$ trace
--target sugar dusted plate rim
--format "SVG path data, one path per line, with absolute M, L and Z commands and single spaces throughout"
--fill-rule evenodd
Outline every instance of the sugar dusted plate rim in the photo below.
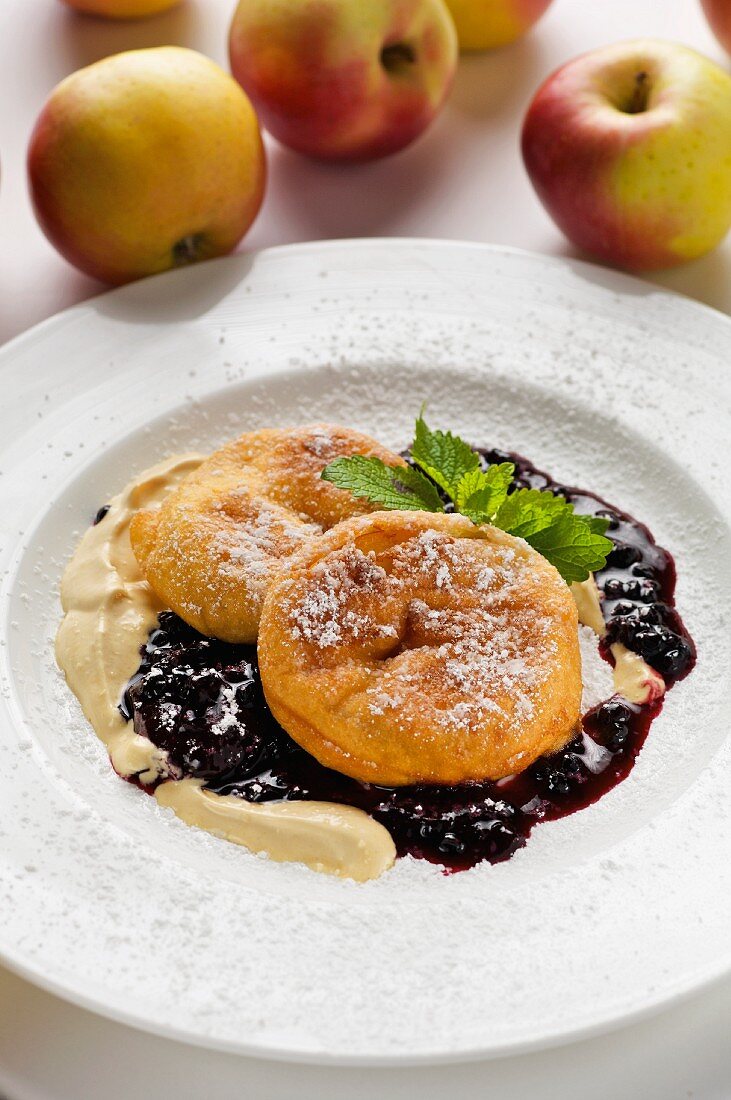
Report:
M 49 693 L 35 685 L 52 674 L 43 656 L 59 614 L 53 589 L 72 539 L 96 494 L 110 492 L 161 450 L 211 442 L 252 418 L 305 419 L 322 407 L 376 430 L 407 419 L 427 384 L 450 427 L 463 414 L 473 435 L 482 417 L 470 410 L 476 392 L 498 440 L 582 481 L 644 518 L 679 557 L 681 606 L 699 599 L 696 628 L 708 639 L 727 598 L 726 575 L 707 551 L 709 531 L 720 547 L 727 539 L 731 504 L 723 476 L 730 450 L 715 424 L 731 401 L 722 363 L 731 343 L 731 321 L 700 305 L 590 265 L 459 243 L 379 240 L 291 246 L 212 263 L 109 293 L 44 323 L 0 351 L 6 391 L 23 396 L 1 413 L 0 499 L 15 531 L 0 548 L 5 646 L 0 660 L 0 830 L 6 833 L 0 888 L 14 916 L 0 931 L 0 955 L 14 970 L 61 995 L 137 1027 L 216 1048 L 308 1061 L 386 1064 L 484 1057 L 554 1044 L 629 1022 L 727 972 L 731 958 L 722 936 L 729 827 L 706 808 L 728 762 L 728 699 L 704 700 L 699 688 L 723 677 L 727 654 L 702 649 L 699 669 L 670 701 L 653 750 L 611 805 L 536 831 L 524 858 L 492 875 L 456 876 L 452 883 L 407 866 L 390 887 L 370 891 L 317 880 L 302 868 L 283 870 L 175 829 L 116 780 L 58 684 Z M 211 938 L 232 948 L 232 925 L 245 928 L 258 948 L 283 951 L 292 970 L 275 970 L 289 1003 L 249 974 L 260 1008 L 253 1014 L 244 995 L 220 988 L 210 966 L 166 975 L 165 960 L 197 949 L 211 963 Z M 585 949 L 642 900 L 646 905 L 639 932 L 647 958 L 623 957 L 627 981 L 571 967 L 563 1003 L 544 1018 L 530 1008 L 564 980 L 539 952 Z M 173 938 L 138 982 L 129 969 L 147 958 L 128 926 L 133 923 Z M 468 975 L 501 992 L 502 1006 L 482 1007 L 459 987 Z M 167 915 L 157 884 L 165 873 L 185 921 Z M 611 435 L 642 460 L 607 467 Z M 678 820 L 692 811 L 699 823 L 678 849 Z M 652 898 L 665 900 L 665 927 L 655 933 Z M 642 397 L 630 405 L 611 396 L 630 382 Z M 68 719 L 67 739 L 43 731 L 61 715 Z M 693 722 L 713 728 L 685 752 Z M 390 1033 L 379 1022 L 386 990 L 393 1021 Z M 565 932 L 571 905 L 588 922 Z M 83 778 L 72 787 L 68 761 L 83 763 Z M 700 870 L 695 865 L 701 835 L 710 838 Z M 431 956 L 436 991 L 423 974 L 423 958 Z M 424 1001 L 410 1023 L 407 993 Z M 548 907 L 543 925 L 529 915 L 538 904 Z M 91 888 L 92 876 L 102 876 L 106 893 Z M 657 865 L 680 850 L 672 868 Z M 528 990 L 531 959 L 539 968 Z M 85 952 L 70 941 L 86 935 Z M 576 443 L 579 428 L 592 445 Z M 246 958 L 231 956 L 244 974 Z M 322 936 L 322 913 L 332 924 Z M 265 913 L 275 928 L 260 928 Z

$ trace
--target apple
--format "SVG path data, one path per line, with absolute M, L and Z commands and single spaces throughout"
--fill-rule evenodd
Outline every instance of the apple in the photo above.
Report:
M 546 80 L 533 99 L 524 122 L 522 137 L 523 158 L 530 178 L 548 213 L 573 243 L 599 259 L 630 270 L 653 270 L 698 257 L 717 245 L 731 226 L 731 77 L 710 60 L 683 46 L 652 40 L 637 40 L 594 50 L 566 64 Z
M 232 72 L 251 98 L 264 126 L 282 143 L 302 153 L 327 160 L 365 160 L 391 154 L 405 147 L 424 131 L 445 102 L 455 71 L 458 48 L 454 25 L 443 0 L 240 0 L 231 24 L 229 46 Z
M 227 253 L 234 248 L 254 220 L 263 198 L 266 172 L 264 152 L 255 112 L 239 85 L 208 58 L 177 46 L 128 51 L 102 60 L 69 76 L 54 89 L 35 125 L 28 152 L 29 183 L 37 217 L 48 239 L 69 262 L 102 281 L 118 284 L 179 265 Z
M 731 0 L 701 0 L 702 6 L 709 23 L 718 40 L 727 51 L 731 54 Z
M 456 26 L 460 47 L 465 50 L 481 50 L 503 46 L 511 43 L 527 32 L 549 7 L 551 0 L 446 0 Z
M 82 13 L 113 19 L 133 19 L 145 17 L 160 13 L 169 9 L 178 4 L 181 0 L 62 0 L 70 7 Z

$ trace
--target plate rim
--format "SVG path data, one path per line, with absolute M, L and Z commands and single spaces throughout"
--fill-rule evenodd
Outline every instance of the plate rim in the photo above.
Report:
M 731 326 L 730 315 L 677 289 L 664 287 L 640 276 L 577 257 L 555 255 L 515 246 L 456 238 L 433 238 L 421 236 L 375 236 L 371 237 L 347 237 L 293 242 L 249 250 L 242 250 L 164 271 L 117 286 L 103 287 L 96 293 L 42 319 L 0 345 L 0 372 L 5 368 L 5 357 L 23 344 L 78 313 L 93 309 L 93 304 L 101 299 L 123 297 L 139 287 L 184 276 L 193 270 L 202 271 L 213 265 L 239 262 L 244 258 L 253 262 L 262 257 L 321 251 L 389 246 L 397 248 L 414 246 L 438 249 L 451 247 L 500 255 L 523 257 L 534 261 L 572 269 L 601 272 L 604 278 L 631 288 L 649 289 L 658 296 L 674 298 Z
M 621 1014 L 609 1014 L 569 1033 L 553 1033 L 536 1039 L 502 1043 L 489 1049 L 474 1047 L 452 1051 L 413 1053 L 405 1055 L 336 1054 L 304 1048 L 276 1046 L 215 1038 L 171 1025 L 164 1025 L 106 1005 L 103 1001 L 68 988 L 10 957 L 0 945 L 0 961 L 10 972 L 63 1001 L 113 1022 L 159 1038 L 217 1052 L 278 1063 L 328 1067 L 389 1069 L 471 1063 L 516 1057 L 584 1042 L 601 1035 L 618 1032 L 661 1014 L 702 994 L 727 978 L 731 972 L 731 956 L 720 968 L 711 970 L 699 981 L 693 980 L 678 987 L 657 1000 Z

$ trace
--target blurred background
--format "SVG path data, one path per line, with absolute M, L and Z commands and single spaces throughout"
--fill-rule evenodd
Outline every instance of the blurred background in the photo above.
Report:
M 262 212 L 240 247 L 245 250 L 311 239 L 368 236 L 420 236 L 476 240 L 563 255 L 576 255 L 540 205 L 522 165 L 518 138 L 523 115 L 538 85 L 560 64 L 591 48 L 643 35 L 672 39 L 693 46 L 729 70 L 731 63 L 711 32 L 697 0 L 556 0 L 528 35 L 500 50 L 462 55 L 450 101 L 430 129 L 413 146 L 391 158 L 362 165 L 324 165 L 304 159 L 268 138 L 269 182 Z M 226 40 L 235 0 L 184 0 L 179 7 L 143 21 L 109 22 L 75 13 L 58 0 L 0 0 L 0 63 L 5 93 L 0 99 L 0 340 L 5 340 L 64 307 L 105 289 L 67 264 L 43 238 L 26 195 L 25 153 L 32 126 L 52 88 L 70 72 L 120 50 L 173 43 L 202 51 L 228 70 Z M 688 294 L 727 312 L 731 312 L 731 237 L 720 248 L 697 261 L 651 277 L 653 282 Z

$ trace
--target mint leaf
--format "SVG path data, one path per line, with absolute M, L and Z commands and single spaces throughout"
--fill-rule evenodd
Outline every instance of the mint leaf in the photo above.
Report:
M 433 431 L 428 427 L 422 414 L 416 420 L 414 441 L 410 450 L 412 459 L 436 484 L 453 498 L 456 492 L 457 486 L 465 474 L 479 466 L 479 456 L 465 441 L 449 432 Z
M 610 520 L 606 517 L 577 514 L 576 518 L 581 521 L 595 534 L 604 535 L 609 526 Z
M 509 487 L 514 475 L 514 465 L 508 462 L 493 465 L 483 472 L 479 467 L 469 470 L 463 475 L 456 487 L 454 498 L 455 507 L 458 511 L 478 524 L 492 522 L 493 518 L 506 500 Z
M 511 534 L 523 538 L 557 568 L 567 583 L 585 580 L 589 574 L 604 565 L 613 543 L 602 536 L 608 525 L 607 518 L 574 514 L 574 505 L 546 490 L 519 490 L 508 496 L 495 517 L 494 524 Z
M 602 568 L 613 545 L 610 540 L 592 530 L 592 524 L 584 521 L 591 518 L 573 514 L 573 507 L 567 504 L 565 512 L 557 517 L 553 523 L 528 537 L 527 541 L 555 567 L 567 583 L 586 580 L 590 573 Z
M 521 489 L 509 495 L 499 509 L 494 521 L 495 525 L 505 531 L 530 541 L 531 535 L 551 525 L 557 517 L 563 513 L 567 507 L 573 512 L 573 506 L 568 504 L 563 498 L 554 496 L 551 492 L 535 489 Z
M 388 466 L 380 458 L 355 455 L 336 459 L 322 471 L 321 478 L 332 483 L 338 487 L 351 492 L 355 497 L 367 499 L 387 510 L 418 510 L 432 512 L 443 512 L 443 505 L 435 486 L 420 471 L 408 466 Z

